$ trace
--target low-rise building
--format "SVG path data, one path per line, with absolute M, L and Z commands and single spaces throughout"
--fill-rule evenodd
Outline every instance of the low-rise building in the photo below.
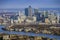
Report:
M 10 39 L 9 35 L 3 35 L 3 40 L 10 40 Z

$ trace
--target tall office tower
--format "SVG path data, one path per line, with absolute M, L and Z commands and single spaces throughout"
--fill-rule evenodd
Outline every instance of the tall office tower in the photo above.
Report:
M 38 9 L 34 9 L 34 14 L 36 17 L 36 21 L 40 21 L 40 13 L 38 13 Z
M 20 17 L 20 12 L 21 14 L 20 10 L 18 14 Z
M 32 17 L 32 7 L 30 6 L 27 8 L 25 8 L 25 15 L 28 16 Z
M 60 22 L 60 15 L 59 17 L 59 24 Z
M 57 23 L 59 23 L 59 12 L 57 15 Z
M 32 16 L 32 8 L 33 7 L 29 6 L 28 11 L 29 13 L 28 14 L 31 18 Z
M 36 17 L 36 20 L 42 22 L 46 21 L 44 19 L 44 15 L 42 15 L 41 11 L 40 13 L 38 9 L 34 9 L 34 13 Z
M 43 14 L 45 18 L 48 18 L 48 11 L 44 11 Z
M 34 9 L 34 13 L 38 13 L 38 9 Z
M 28 8 L 25 8 L 25 15 L 28 16 Z

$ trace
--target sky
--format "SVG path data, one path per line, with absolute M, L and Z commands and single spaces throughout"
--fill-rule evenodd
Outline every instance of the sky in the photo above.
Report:
M 29 6 L 30 5 L 34 8 L 60 8 L 60 0 L 0 0 L 0 9 L 4 9 L 17 8 L 25 8 Z

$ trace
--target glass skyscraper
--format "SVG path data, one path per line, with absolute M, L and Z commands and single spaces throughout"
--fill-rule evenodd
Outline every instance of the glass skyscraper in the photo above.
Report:
M 28 16 L 32 17 L 32 7 L 30 6 L 27 8 L 25 8 L 25 15 Z

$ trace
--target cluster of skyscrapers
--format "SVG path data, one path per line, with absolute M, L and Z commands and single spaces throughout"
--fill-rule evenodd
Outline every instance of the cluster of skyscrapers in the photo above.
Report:
M 39 9 L 35 9 L 34 7 L 34 9 L 30 6 L 27 8 L 25 8 L 25 14 L 28 18 L 28 16 L 32 18 L 32 17 L 36 17 L 36 21 L 39 22 L 44 23 L 48 22 L 46 23 L 59 23 L 59 15 L 55 12 L 57 11 L 52 10 L 52 11 L 47 10 L 41 11 Z
M 10 24 L 18 23 L 16 24 L 24 23 L 28 23 L 26 24 L 31 23 L 41 23 L 45 24 L 43 23 L 47 24 L 45 23 L 50 24 L 60 23 L 59 19 L 60 21 L 60 16 L 59 15 L 56 11 L 52 10 L 42 10 L 44 11 L 34 8 L 33 9 L 30 5 L 29 7 L 24 9 L 24 11 L 20 11 L 20 10 L 17 12 L 7 12 L 9 11 L 5 12 L 0 12 L 1 16 L 0 14 L 0 22 L 1 20 L 4 24 L 7 23 L 12 23 Z

